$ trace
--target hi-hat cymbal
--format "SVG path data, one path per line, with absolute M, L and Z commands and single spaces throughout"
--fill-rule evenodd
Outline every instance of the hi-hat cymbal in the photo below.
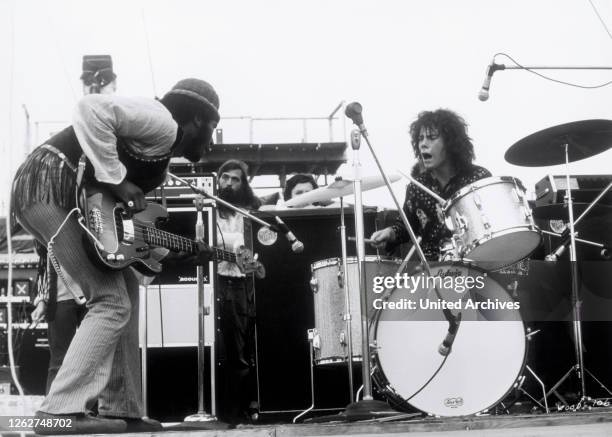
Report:
M 299 207 L 309 205 L 316 202 L 323 202 L 353 194 L 353 180 L 349 179 L 343 179 L 334 182 L 324 187 L 318 188 L 292 198 L 285 202 L 285 206 L 290 207 Z M 381 176 L 368 176 L 362 178 L 362 191 L 378 188 L 386 184 Z M 402 178 L 396 174 L 387 175 L 392 184 Z
M 534 167 L 556 165 L 565 163 L 565 145 L 568 145 L 569 162 L 581 160 L 598 154 L 612 147 L 612 120 L 595 119 L 572 122 L 551 127 L 532 134 L 520 140 L 511 146 L 505 153 L 505 160 L 510 163 L 521 166 Z

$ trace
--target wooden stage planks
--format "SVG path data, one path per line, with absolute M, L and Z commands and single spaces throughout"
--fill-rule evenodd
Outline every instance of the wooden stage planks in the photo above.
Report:
M 384 423 L 374 422 L 307 424 L 284 424 L 241 426 L 235 429 L 223 430 L 172 430 L 170 427 L 159 433 L 137 433 L 113 434 L 114 436 L 131 437 L 145 437 L 150 436 L 173 437 L 183 436 L 190 437 L 296 437 L 319 436 L 389 436 L 408 435 L 412 437 L 448 437 L 452 436 L 465 437 L 597 437 L 612 436 L 612 408 L 599 408 L 588 412 L 542 414 L 537 415 L 486 416 L 463 418 L 432 418 Z

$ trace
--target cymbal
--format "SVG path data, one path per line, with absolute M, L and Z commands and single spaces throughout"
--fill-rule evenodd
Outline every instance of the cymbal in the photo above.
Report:
M 354 193 L 353 188 L 353 179 L 343 179 L 334 182 L 324 187 L 318 188 L 292 198 L 285 202 L 285 206 L 290 207 L 299 207 L 309 205 L 316 202 L 321 202 L 328 201 L 333 199 L 350 195 Z M 366 191 L 377 188 L 385 185 L 384 179 L 380 176 L 367 176 L 362 178 L 362 191 Z M 387 175 L 392 184 L 402 178 L 396 174 Z
M 553 204 L 549 205 L 545 205 L 533 208 L 532 213 L 535 218 L 547 220 L 560 220 L 569 221 L 568 207 L 564 204 Z M 585 217 L 585 219 L 599 217 L 612 219 L 612 205 L 596 204 Z M 577 203 L 573 203 L 574 208 L 573 209 L 574 219 L 577 219 L 586 209 L 589 205 L 589 203 Z
M 534 167 L 556 165 L 565 163 L 565 144 L 569 145 L 568 153 L 570 162 L 581 160 L 598 154 L 612 147 L 612 120 L 594 119 L 567 123 L 545 129 L 532 134 L 520 140 L 511 146 L 505 153 L 505 160 L 510 163 L 521 166 Z

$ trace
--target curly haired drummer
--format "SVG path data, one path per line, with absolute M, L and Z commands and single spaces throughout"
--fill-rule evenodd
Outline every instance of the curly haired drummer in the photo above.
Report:
M 492 176 L 488 169 L 472 164 L 475 157 L 473 143 L 467 133 L 467 125 L 462 117 L 452 111 L 445 109 L 421 112 L 410 127 L 411 140 L 414 152 L 418 161 L 412 172 L 416 180 L 430 189 L 444 199 L 450 198 L 453 193 L 478 180 Z M 440 256 L 440 247 L 444 241 L 448 240 L 453 236 L 445 225 L 440 204 L 431 196 L 411 183 L 407 188 L 403 208 L 416 234 L 422 237 L 421 247 L 428 260 L 438 260 Z M 373 246 L 377 248 L 391 247 L 409 240 L 409 234 L 399 218 L 394 225 L 372 233 Z

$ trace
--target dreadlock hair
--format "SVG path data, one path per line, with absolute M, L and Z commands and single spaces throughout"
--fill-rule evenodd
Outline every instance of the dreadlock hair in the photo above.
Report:
M 434 111 L 424 111 L 419 113 L 417 119 L 411 124 L 410 129 L 411 141 L 415 155 L 418 160 L 420 156 L 419 145 L 419 136 L 422 129 L 437 131 L 441 136 L 444 142 L 446 151 L 452 164 L 459 173 L 470 168 L 475 157 L 473 144 L 467 132 L 467 125 L 463 118 L 453 111 L 446 109 L 438 109 Z

